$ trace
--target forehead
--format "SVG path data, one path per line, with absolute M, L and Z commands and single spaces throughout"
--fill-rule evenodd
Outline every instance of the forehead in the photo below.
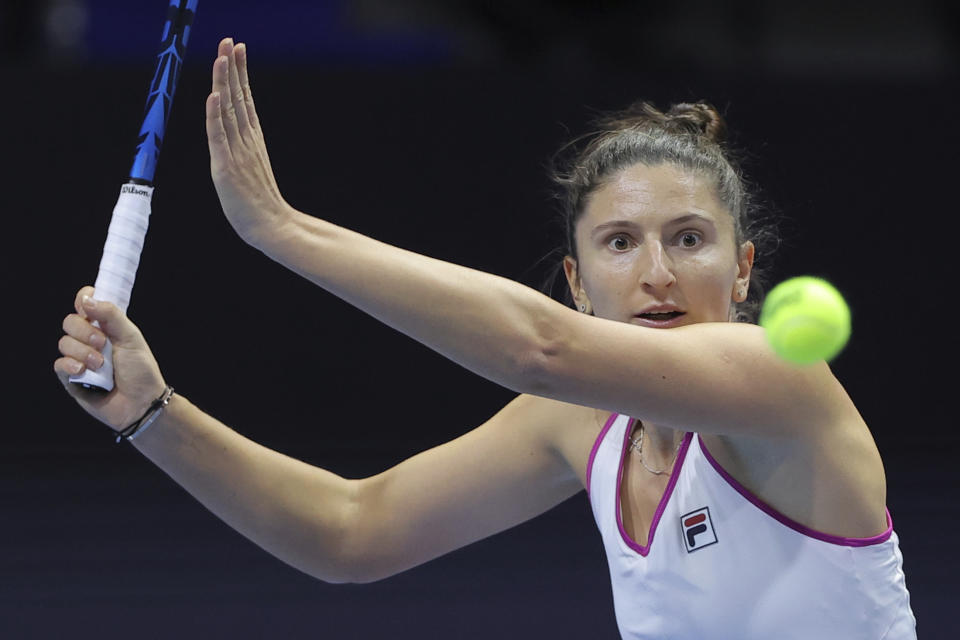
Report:
M 696 174 L 669 164 L 651 166 L 635 164 L 616 173 L 592 192 L 580 222 L 589 229 L 598 224 L 615 219 L 626 219 L 637 223 L 654 225 L 667 222 L 671 219 L 691 213 L 697 213 L 714 221 L 719 227 L 732 226 L 732 218 L 718 199 L 712 181 Z

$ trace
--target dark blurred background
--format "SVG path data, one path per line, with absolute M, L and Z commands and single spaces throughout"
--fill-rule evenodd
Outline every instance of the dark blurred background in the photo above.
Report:
M 456 366 L 281 268 L 242 243 L 225 223 L 209 178 L 202 112 L 217 41 L 227 35 L 248 43 L 253 85 L 280 187 L 295 206 L 383 241 L 538 286 L 548 270 L 543 258 L 558 244 L 545 166 L 552 153 L 596 114 L 645 97 L 659 105 L 707 98 L 725 114 L 768 211 L 781 218 L 784 242 L 775 255 L 759 255 L 777 279 L 808 273 L 833 280 L 852 304 L 855 332 L 833 368 L 871 427 L 886 464 L 888 497 L 921 638 L 950 638 L 957 562 L 951 551 L 960 523 L 955 462 L 960 448 L 950 395 L 956 392 L 951 307 L 957 250 L 958 4 L 927 1 L 767 0 L 645 2 L 233 1 L 202 0 L 158 171 L 152 221 L 129 314 L 145 333 L 169 382 L 198 405 L 259 443 L 348 477 L 368 476 L 481 424 L 515 395 Z M 130 446 L 116 446 L 108 431 L 74 406 L 51 372 L 61 325 L 78 287 L 94 281 L 112 205 L 129 167 L 165 10 L 163 1 L 9 0 L 0 5 L 0 102 L 3 180 L 0 208 L 9 222 L 4 238 L 8 400 L 0 458 L 0 637 L 288 637 L 617 638 L 605 558 L 584 493 L 536 520 L 378 584 L 338 586 L 322 584 L 277 561 L 218 520 Z

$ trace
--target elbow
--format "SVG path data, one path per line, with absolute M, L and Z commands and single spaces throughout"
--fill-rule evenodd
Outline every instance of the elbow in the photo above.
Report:
M 354 573 L 352 578 L 348 582 L 351 584 L 370 584 L 391 577 L 395 573 L 389 572 L 380 572 L 380 573 L 369 571 L 361 572 Z
M 397 572 L 378 567 L 369 556 L 363 557 L 351 554 L 345 555 L 333 566 L 328 566 L 319 571 L 311 572 L 312 577 L 329 584 L 368 584 L 389 578 Z
M 518 354 L 515 365 L 517 384 L 512 388 L 515 392 L 550 398 L 550 393 L 554 386 L 551 371 L 555 368 L 554 356 L 549 349 L 533 347 Z
M 302 570 L 315 579 L 328 584 L 358 584 L 370 582 L 368 564 L 370 554 L 366 552 L 361 531 L 365 485 L 364 480 L 346 480 L 346 489 L 341 495 L 342 500 L 336 510 L 326 512 L 329 517 L 335 511 L 336 517 L 321 531 L 313 537 L 311 560 Z
M 346 567 L 341 570 L 334 573 L 327 571 L 321 574 L 311 574 L 312 577 L 323 583 L 339 585 L 342 584 L 369 584 L 390 577 L 389 575 L 382 575 L 378 576 L 361 570 L 357 567 Z
M 374 502 L 376 493 L 379 489 L 377 483 L 378 475 L 360 480 L 351 480 L 347 499 L 339 518 L 338 534 L 332 553 L 326 555 L 322 566 L 317 566 L 309 573 L 315 578 L 328 584 L 367 584 L 387 578 L 396 573 L 387 570 L 382 558 L 383 534 L 377 529 L 381 523 L 372 514 L 371 506 Z
M 344 554 L 330 554 L 320 562 L 313 563 L 309 566 L 297 568 L 316 580 L 329 584 L 358 584 L 371 581 L 366 579 L 362 566 L 358 563 L 352 563 Z
M 288 554 L 272 553 L 275 557 L 293 568 L 318 581 L 329 584 L 346 584 L 358 582 L 356 572 L 338 556 L 328 550 L 322 554 L 314 552 L 310 553 L 308 557 L 304 557 L 307 553 L 297 557 Z
M 554 303 L 549 305 L 534 319 L 532 335 L 523 348 L 518 352 L 515 363 L 516 376 L 519 383 L 515 391 L 543 397 L 555 397 L 559 385 L 565 354 L 569 353 L 567 345 L 570 332 L 566 322 L 568 309 Z
M 322 572 L 313 573 L 315 578 L 330 584 L 367 584 L 379 581 L 392 576 L 395 572 L 387 570 L 384 564 L 376 559 L 378 555 L 371 549 L 365 550 L 360 537 L 348 540 L 339 553 L 335 562 L 323 568 Z
M 342 561 L 333 566 L 329 565 L 307 572 L 311 577 L 328 584 L 368 584 L 389 577 L 389 575 L 376 575 L 362 560 L 357 562 Z
M 342 577 L 325 574 L 321 575 L 311 574 L 309 575 L 319 581 L 328 584 L 351 584 L 355 583 L 355 581 Z

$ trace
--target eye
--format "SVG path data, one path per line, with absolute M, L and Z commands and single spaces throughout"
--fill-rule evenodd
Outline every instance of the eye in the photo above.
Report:
M 617 251 L 623 251 L 629 248 L 629 239 L 626 235 L 619 234 L 612 237 L 608 240 L 607 245 Z
M 693 248 L 697 246 L 703 241 L 700 233 L 695 231 L 684 231 L 679 236 L 679 241 L 681 246 L 685 248 Z

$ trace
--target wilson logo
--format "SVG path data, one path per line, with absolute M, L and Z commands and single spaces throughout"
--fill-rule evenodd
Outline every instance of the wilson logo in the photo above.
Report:
M 146 189 L 137 188 L 136 186 L 128 185 L 123 185 L 121 188 L 121 194 L 129 194 L 146 197 L 151 197 L 151 192 Z
M 684 515 L 680 517 L 682 535 L 686 549 L 690 553 L 719 542 L 710 517 L 709 507 L 705 507 Z

